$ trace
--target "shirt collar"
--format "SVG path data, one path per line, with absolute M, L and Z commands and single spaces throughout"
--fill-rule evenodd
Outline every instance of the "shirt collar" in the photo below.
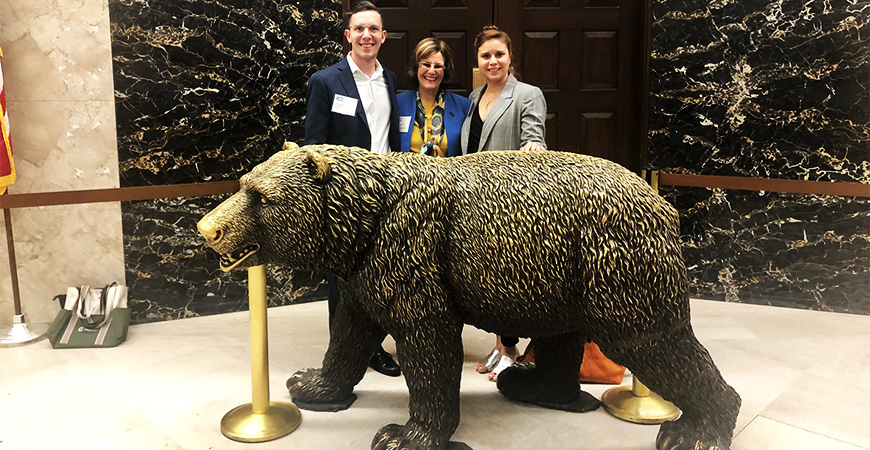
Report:
M 346 58 L 352 73 L 358 73 L 364 75 L 364 73 L 355 62 L 351 56 L 349 52 Z M 376 59 L 376 69 L 370 78 L 373 80 L 382 76 L 383 74 L 383 66 Z

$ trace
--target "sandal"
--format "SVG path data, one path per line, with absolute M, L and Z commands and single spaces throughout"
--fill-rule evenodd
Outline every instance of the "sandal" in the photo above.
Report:
M 477 369 L 478 373 L 487 373 L 492 371 L 496 366 L 499 363 L 501 354 L 497 349 L 493 349 L 491 353 L 489 354 L 483 359 L 479 361 Z M 480 366 L 485 366 L 485 371 L 480 371 Z
M 497 364 L 492 370 L 489 376 L 489 380 L 495 382 L 499 373 L 505 369 L 515 364 L 515 360 L 509 356 L 505 355 L 501 355 Z

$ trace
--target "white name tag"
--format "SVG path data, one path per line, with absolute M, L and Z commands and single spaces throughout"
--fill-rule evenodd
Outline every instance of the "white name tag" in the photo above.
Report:
M 412 117 L 410 116 L 400 116 L 399 119 L 399 128 L 400 130 L 404 130 L 404 132 L 411 131 Z
M 357 106 L 359 100 L 355 98 L 335 94 L 334 100 L 332 106 L 331 111 L 337 113 L 344 115 L 350 116 L 354 116 L 356 112 Z

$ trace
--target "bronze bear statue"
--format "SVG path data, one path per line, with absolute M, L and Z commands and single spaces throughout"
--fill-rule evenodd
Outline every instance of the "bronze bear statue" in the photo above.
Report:
M 655 444 L 659 450 L 729 449 L 741 398 L 723 379 L 705 348 L 698 342 L 691 327 L 686 270 L 678 240 L 678 213 L 639 177 L 615 163 L 594 157 L 560 152 L 487 152 L 449 159 L 397 153 L 379 155 L 361 149 L 326 145 L 300 147 L 287 143 L 283 149 L 242 177 L 239 191 L 208 214 L 197 225 L 209 245 L 217 251 L 224 271 L 267 263 L 336 274 L 348 284 L 336 314 L 322 369 L 301 369 L 286 382 L 294 402 L 304 409 L 337 411 L 349 407 L 356 397 L 352 391 L 366 371 L 368 359 L 388 333 L 395 339 L 399 360 L 410 393 L 410 419 L 403 425 L 391 424 L 379 429 L 372 442 L 373 449 L 445 449 L 459 422 L 460 377 L 463 363 L 462 329 L 465 323 L 498 334 L 533 338 L 537 363 L 533 369 L 513 367 L 501 372 L 497 388 L 509 398 L 552 408 L 583 411 L 597 406 L 596 400 L 580 389 L 577 376 L 586 340 L 593 340 L 610 359 L 628 368 L 651 389 L 683 410 L 680 419 L 662 424 Z

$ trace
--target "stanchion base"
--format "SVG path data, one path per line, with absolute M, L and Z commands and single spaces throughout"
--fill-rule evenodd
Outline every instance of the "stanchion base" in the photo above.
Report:
M 601 401 L 605 409 L 614 416 L 630 422 L 642 424 L 656 424 L 672 420 L 679 416 L 680 410 L 674 405 L 653 392 L 650 392 L 649 396 L 643 397 L 635 396 L 630 385 L 624 385 L 609 389 L 601 396 Z
M 221 431 L 223 435 L 232 440 L 243 442 L 262 442 L 274 440 L 287 435 L 294 431 L 301 424 L 301 414 L 298 408 L 294 405 L 282 402 L 270 402 L 270 408 L 265 414 L 253 413 L 253 407 L 251 403 L 239 406 L 226 413 L 221 421 Z
M 5 329 L 0 329 L 0 347 L 12 347 L 24 345 L 42 340 L 47 337 L 47 332 L 50 324 L 37 323 L 28 325 L 24 320 L 23 315 L 15 315 L 11 328 Z

